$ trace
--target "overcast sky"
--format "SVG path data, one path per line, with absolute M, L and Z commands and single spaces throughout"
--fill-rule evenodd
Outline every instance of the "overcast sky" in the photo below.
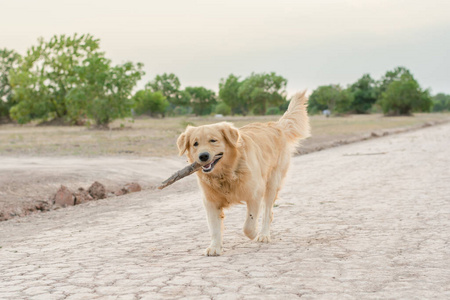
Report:
M 433 93 L 443 92 L 450 93 L 450 1 L 423 0 L 419 1 L 380 0 L 372 1 L 355 0 L 337 1 L 239 0 L 216 1 L 162 0 L 158 1 L 68 0 L 0 0 L 0 48 L 16 49 L 21 55 L 42 36 L 47 39 L 56 34 L 90 33 L 101 40 L 101 48 L 114 63 L 122 63 L 129 60 L 144 63 L 146 75 L 139 85 L 142 86 L 156 75 L 166 72 L 176 74 L 184 87 L 200 85 L 217 91 L 220 78 L 226 77 L 231 73 L 245 77 L 252 72 L 275 72 L 287 78 L 289 94 L 305 88 L 312 90 L 321 85 L 339 83 L 345 86 L 368 72 L 377 80 L 388 70 L 400 65 L 409 68 L 424 88 L 431 88 Z

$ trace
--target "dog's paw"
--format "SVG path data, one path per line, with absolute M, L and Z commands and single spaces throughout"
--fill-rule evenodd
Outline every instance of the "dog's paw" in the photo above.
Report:
M 262 234 L 260 233 L 257 238 L 257 241 L 260 242 L 265 243 L 269 243 L 271 241 L 270 236 L 269 234 Z
M 205 254 L 207 256 L 220 256 L 222 254 L 223 250 L 223 248 L 222 247 L 210 246 L 206 249 Z

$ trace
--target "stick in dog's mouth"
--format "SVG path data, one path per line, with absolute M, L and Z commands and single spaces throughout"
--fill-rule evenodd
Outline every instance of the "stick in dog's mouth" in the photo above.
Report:
M 173 174 L 173 175 L 163 182 L 161 184 L 158 188 L 158 189 L 162 189 L 185 177 L 190 175 L 199 170 L 202 169 L 202 171 L 206 173 L 211 172 L 214 167 L 215 164 L 223 157 L 223 153 L 219 153 L 219 154 L 215 156 L 213 162 L 202 167 L 199 163 L 195 162 L 188 166 L 180 170 Z M 205 172 L 205 167 L 207 167 L 206 170 Z
M 214 167 L 217 163 L 223 156 L 223 153 L 220 153 L 215 156 L 212 162 L 203 166 L 202 165 L 202 170 L 204 173 L 208 173 L 212 171 Z

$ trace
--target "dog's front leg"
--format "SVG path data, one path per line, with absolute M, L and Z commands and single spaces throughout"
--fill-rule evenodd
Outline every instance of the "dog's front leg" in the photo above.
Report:
M 222 254 L 223 250 L 222 234 L 223 230 L 223 224 L 224 214 L 222 208 L 218 208 L 216 204 L 211 202 L 206 199 L 203 200 L 207 214 L 209 229 L 211 238 L 211 242 L 210 246 L 206 250 L 206 256 L 218 256 Z

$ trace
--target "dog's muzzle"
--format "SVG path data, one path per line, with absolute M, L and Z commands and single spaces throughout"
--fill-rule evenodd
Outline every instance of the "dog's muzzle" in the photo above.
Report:
M 204 173 L 208 173 L 212 171 L 214 167 L 217 163 L 223 156 L 223 153 L 220 153 L 215 156 L 214 155 L 213 161 L 207 164 L 202 166 L 202 170 Z

